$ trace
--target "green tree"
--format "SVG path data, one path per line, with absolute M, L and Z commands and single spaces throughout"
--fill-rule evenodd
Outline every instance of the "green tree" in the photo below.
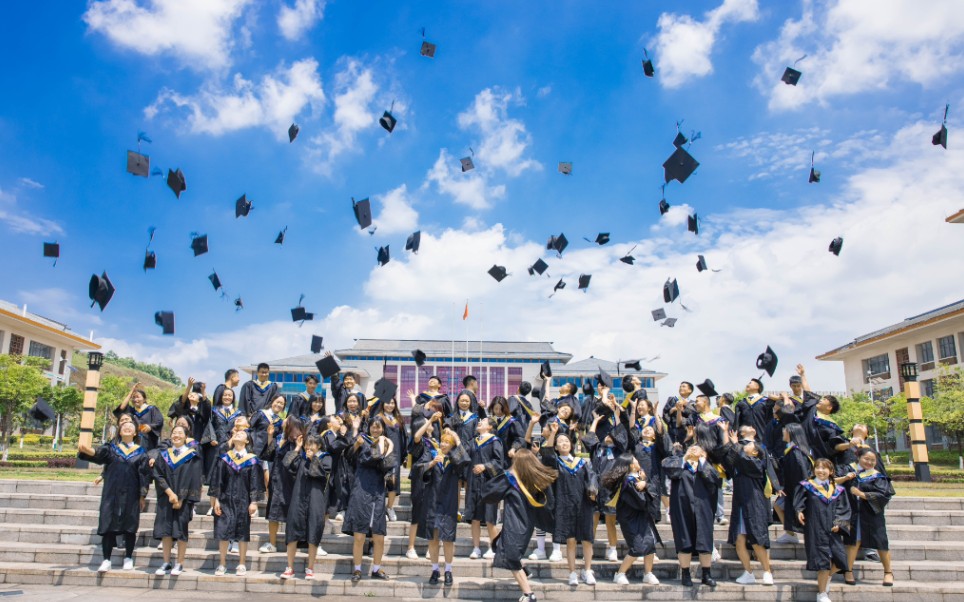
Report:
M 928 422 L 939 428 L 947 436 L 956 440 L 958 454 L 964 454 L 964 371 L 959 367 L 953 370 L 943 368 L 937 380 L 931 411 L 924 413 L 929 418 Z
M 78 388 L 71 386 L 51 386 L 43 395 L 60 419 L 59 425 L 60 429 L 59 433 L 55 433 L 55 442 L 59 442 L 68 428 L 69 424 L 79 423 L 80 415 L 83 405 L 83 395 Z M 55 418 L 55 429 L 58 424 Z
M 15 426 L 21 425 L 26 412 L 35 401 L 49 386 L 49 381 L 42 372 L 50 367 L 50 361 L 43 358 L 0 355 L 0 437 L 0 445 L 3 449 L 2 461 L 6 461 L 9 453 L 8 443 Z
M 95 436 L 105 432 L 105 426 L 109 426 L 114 421 L 112 412 L 127 397 L 135 383 L 130 379 L 107 374 L 101 376 L 94 430 Z M 170 407 L 181 393 L 176 390 L 165 390 L 155 387 L 143 387 L 147 397 L 148 403 L 155 406 L 166 416 Z
M 876 432 L 879 439 L 878 444 L 883 452 L 896 448 L 896 437 L 907 431 L 908 424 L 906 399 L 902 393 L 885 399 L 879 397 L 872 400 L 867 392 L 857 391 L 840 400 L 841 408 L 835 419 L 848 435 L 854 425 L 859 423 L 867 425 L 871 437 Z

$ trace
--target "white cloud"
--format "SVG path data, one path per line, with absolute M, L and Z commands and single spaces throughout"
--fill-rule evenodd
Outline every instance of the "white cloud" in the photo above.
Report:
M 419 215 L 412 205 L 412 201 L 407 190 L 407 186 L 404 184 L 382 195 L 377 195 L 372 199 L 381 206 L 381 210 L 373 222 L 378 229 L 378 234 L 410 233 L 417 228 Z M 359 233 L 365 233 L 365 230 L 359 230 Z
M 221 69 L 230 65 L 234 25 L 251 0 L 209 0 L 184 2 L 180 0 L 147 0 L 144 4 L 132 0 L 101 0 L 91 2 L 83 18 L 91 31 L 101 33 L 123 50 L 131 50 L 147 55 L 172 55 L 184 66 L 195 70 Z
M 544 98 L 550 95 L 552 91 L 552 85 L 545 85 L 547 86 L 540 87 L 537 91 L 537 98 Z
M 25 209 L 19 206 L 17 197 L 10 193 L 5 192 L 0 187 L 0 223 L 5 223 L 13 232 L 37 235 L 44 235 L 63 234 L 64 230 L 57 222 L 34 215 L 29 209 Z
M 146 118 L 152 119 L 171 105 L 186 113 L 191 132 L 218 135 L 252 127 L 265 127 L 272 131 L 278 139 L 287 139 L 287 128 L 307 106 L 316 111 L 324 105 L 325 97 L 316 59 L 308 58 L 295 62 L 289 67 L 282 64 L 272 73 L 264 75 L 258 83 L 246 79 L 240 74 L 235 75 L 229 87 L 212 82 L 195 95 L 184 95 L 169 89 L 162 90 L 155 101 L 145 109 Z
M 27 177 L 21 177 L 18 181 L 23 188 L 36 189 L 42 189 L 46 187 L 43 184 L 32 179 Z
M 927 87 L 960 74 L 964 67 L 964 13 L 958 0 L 935 0 L 924 5 L 912 0 L 891 0 L 884 2 L 869 0 L 805 0 L 801 17 L 784 22 L 777 39 L 759 46 L 752 57 L 762 67 L 754 83 L 769 99 L 769 107 L 776 110 L 793 109 L 812 102 L 825 103 L 835 98 L 911 82 Z M 784 69 L 803 55 L 808 57 L 796 67 L 804 73 L 797 86 L 789 86 L 779 81 Z
M 28 311 L 67 325 L 74 332 L 85 338 L 88 334 L 78 329 L 103 324 L 102 316 L 75 308 L 85 308 L 86 297 L 82 299 L 77 295 L 57 286 L 27 291 L 21 290 L 17 292 L 17 297 L 22 304 L 26 304 Z
M 480 168 L 467 172 L 462 172 L 459 160 L 448 153 L 447 149 L 442 149 L 435 163 L 426 175 L 425 187 L 431 182 L 435 184 L 439 192 L 450 196 L 455 203 L 461 204 L 476 210 L 483 210 L 491 207 L 493 202 L 505 197 L 506 191 L 505 185 L 489 185 L 488 178 Z
M 474 146 L 478 162 L 485 167 L 502 170 L 512 176 L 517 176 L 529 169 L 541 169 L 540 164 L 536 160 L 522 157 L 531 143 L 531 137 L 522 121 L 508 117 L 508 106 L 513 105 L 521 105 L 525 103 L 519 91 L 510 92 L 496 88 L 487 88 L 477 94 L 471 106 L 458 115 L 458 125 L 462 130 L 478 132 L 483 138 Z
M 324 17 L 325 0 L 295 0 L 293 8 L 283 3 L 280 9 L 277 20 L 279 28 L 283 36 L 289 40 L 296 40 L 300 38 L 318 22 Z
M 756 21 L 759 17 L 757 0 L 725 0 L 720 6 L 706 13 L 704 21 L 699 21 L 688 15 L 680 15 L 673 13 L 662 13 L 658 20 L 659 32 L 656 37 L 654 44 L 659 73 L 658 79 L 663 86 L 669 88 L 677 88 L 696 78 L 705 76 L 713 72 L 711 56 L 721 29 L 724 24 Z

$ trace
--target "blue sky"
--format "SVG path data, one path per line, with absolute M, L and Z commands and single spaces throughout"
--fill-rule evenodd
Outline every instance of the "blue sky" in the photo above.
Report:
M 227 367 L 306 352 L 311 333 L 324 334 L 329 348 L 349 347 L 352 337 L 546 339 L 579 357 L 658 357 L 649 367 L 670 373 L 670 382 L 707 378 L 734 388 L 753 375 L 754 357 L 771 343 L 781 356 L 781 382 L 797 360 L 809 363 L 826 388 L 843 388 L 839 365 L 816 365 L 813 356 L 871 330 L 963 297 L 948 273 L 959 272 L 963 232 L 942 219 L 963 207 L 962 157 L 954 143 L 964 39 L 964 17 L 952 1 L 935 2 L 925 16 L 910 1 L 761 3 L 739 0 L 675 3 L 355 3 L 315 0 L 176 2 L 172 0 L 100 0 L 84 4 L 16 3 L 0 27 L 4 56 L 15 56 L 0 75 L 0 249 L 6 268 L 2 296 L 94 336 L 109 348 L 210 379 Z M 683 132 L 702 132 L 689 149 L 702 165 L 684 185 L 672 181 L 665 190 L 674 211 L 659 217 L 661 171 L 681 119 Z M 189 189 L 177 200 L 161 177 L 136 178 L 124 172 L 126 151 L 135 148 L 138 130 L 149 134 L 152 166 L 183 169 Z M 661 285 L 670 276 L 679 278 L 683 304 L 666 308 L 680 323 L 672 330 L 651 322 L 649 311 L 662 306 Z M 87 307 L 87 280 L 105 269 L 119 290 L 105 312 Z M 350 198 L 371 197 L 378 231 L 371 237 L 354 224 Z M 216 268 L 229 294 L 245 299 L 241 313 L 212 290 L 206 276 Z M 949 101 L 951 140 L 948 151 L 929 145 Z M 318 319 L 299 328 L 286 320 L 301 294 Z M 163 338 L 152 317 L 158 309 L 177 312 L 177 336 Z M 544 251 L 545 239 L 563 231 L 572 242 L 561 260 Z M 793 89 L 779 82 L 784 67 L 803 55 L 801 84 Z M 208 233 L 211 252 L 195 259 L 189 250 L 190 232 Z M 151 225 L 159 269 L 144 274 L 141 264 Z M 63 256 L 55 268 L 41 256 L 41 242 L 60 241 Z M 244 192 L 255 204 L 249 218 L 234 219 L 234 201 Z M 417 228 L 424 233 L 418 257 L 403 252 L 406 235 Z M 553 279 L 529 277 L 524 269 L 543 255 Z M 393 104 L 399 127 L 388 135 L 376 118 Z M 422 28 L 439 49 L 434 60 L 418 55 Z M 696 210 L 704 220 L 699 238 L 686 232 L 685 217 Z M 811 149 L 824 176 L 820 184 L 807 184 Z M 644 78 L 640 64 L 645 47 L 656 64 L 656 78 Z M 462 175 L 457 161 L 473 148 L 478 169 Z M 375 246 L 390 244 L 393 262 L 377 268 Z M 596 249 L 581 239 L 610 231 L 613 242 Z M 496 262 L 512 274 L 499 285 L 485 273 Z M 840 258 L 826 252 L 835 235 L 846 238 Z M 588 293 L 574 290 L 580 273 L 594 274 Z M 721 272 L 695 272 L 698 252 Z M 617 262 L 635 244 L 636 267 Z M 570 285 L 550 300 L 548 296 L 560 276 Z M 302 129 L 290 145 L 285 131 L 294 120 Z M 573 161 L 572 176 L 558 174 L 558 161 Z M 274 236 L 287 225 L 286 243 L 274 246 Z M 468 299 L 470 322 L 458 320 Z

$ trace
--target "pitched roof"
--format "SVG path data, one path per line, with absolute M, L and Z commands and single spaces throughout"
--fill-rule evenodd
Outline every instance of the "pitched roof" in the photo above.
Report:
M 339 350 L 334 353 L 340 356 L 358 355 L 380 357 L 386 355 L 409 355 L 416 349 L 420 349 L 429 357 L 449 357 L 453 351 L 453 340 L 427 340 L 357 339 L 353 348 Z M 553 349 L 551 342 L 481 341 L 481 353 L 485 356 L 492 356 L 509 358 L 514 357 L 551 360 L 566 362 L 572 358 L 571 354 L 559 352 Z M 454 351 L 457 357 L 465 355 L 467 346 L 469 355 L 476 356 L 480 353 L 480 341 L 455 340 Z
M 21 307 L 7 301 L 0 300 L 0 315 L 12 318 L 29 326 L 40 329 L 55 336 L 65 337 L 73 343 L 72 347 L 77 350 L 99 350 L 100 346 L 70 330 L 67 325 L 34 313 L 26 311 L 26 306 Z

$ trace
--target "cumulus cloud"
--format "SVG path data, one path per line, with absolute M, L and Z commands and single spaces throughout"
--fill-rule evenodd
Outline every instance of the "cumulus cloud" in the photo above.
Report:
M 17 196 L 0 188 L 0 223 L 4 223 L 13 232 L 37 235 L 44 235 L 63 234 L 63 229 L 57 222 L 36 215 L 29 209 L 19 206 Z
M 90 3 L 83 18 L 91 31 L 102 34 L 123 50 L 132 50 L 148 56 L 171 55 L 184 66 L 198 70 L 221 69 L 230 65 L 234 39 L 233 33 L 235 24 L 251 0 L 208 0 L 192 2 L 177 0 L 148 0 L 142 3 L 134 0 L 98 0 Z
M 407 189 L 407 185 L 404 184 L 386 193 L 372 197 L 377 206 L 381 206 L 381 210 L 372 222 L 377 226 L 379 234 L 410 233 L 417 229 L 419 214 L 413 207 L 411 199 Z M 365 233 L 365 230 L 359 230 L 359 233 Z
M 654 43 L 659 72 L 658 79 L 663 86 L 669 88 L 677 88 L 696 78 L 703 77 L 713 72 L 712 53 L 723 25 L 729 23 L 752 22 L 759 18 L 757 0 L 725 0 L 720 6 L 706 13 L 702 22 L 690 16 L 671 13 L 661 13 L 657 23 L 659 30 Z
M 536 161 L 523 156 L 531 142 L 531 137 L 522 121 L 508 116 L 508 108 L 512 105 L 521 105 L 525 103 L 519 91 L 511 92 L 495 88 L 487 88 L 477 94 L 472 104 L 466 110 L 459 114 L 457 119 L 459 127 L 463 130 L 476 132 L 482 137 L 475 146 L 478 162 L 487 167 L 504 171 L 511 176 L 517 176 L 530 169 L 538 169 L 542 166 Z
M 277 20 L 279 29 L 284 37 L 289 40 L 296 40 L 300 38 L 318 22 L 324 17 L 325 0 L 295 0 L 294 5 L 289 7 L 286 3 L 281 5 Z
M 813 102 L 824 104 L 832 99 L 872 90 L 885 89 L 901 83 L 910 82 L 927 87 L 959 74 L 964 68 L 964 15 L 957 0 L 935 0 L 924 7 L 912 0 L 895 0 L 884 2 L 869 0 L 804 0 L 801 18 L 786 20 L 777 39 L 761 45 L 754 51 L 753 59 L 761 68 L 754 84 L 769 98 L 769 107 L 774 110 L 794 109 Z M 797 86 L 788 86 L 779 81 L 783 70 L 803 55 L 808 57 L 797 66 L 804 73 Z
M 435 163 L 427 174 L 425 184 L 434 183 L 440 193 L 450 196 L 454 202 L 476 210 L 483 210 L 491 207 L 494 201 L 504 198 L 506 191 L 505 184 L 490 185 L 486 174 L 483 170 L 478 169 L 467 172 L 462 172 L 459 160 L 451 155 L 447 149 L 442 149 Z

